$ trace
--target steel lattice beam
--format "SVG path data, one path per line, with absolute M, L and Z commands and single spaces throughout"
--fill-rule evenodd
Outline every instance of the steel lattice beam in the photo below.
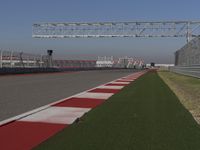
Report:
M 187 37 L 188 42 L 190 37 L 196 37 L 200 36 L 200 21 L 165 21 L 143 22 L 139 22 L 135 21 L 137 22 L 111 22 L 77 23 L 39 23 L 33 24 L 32 33 L 32 37 L 37 38 L 79 38 L 100 37 Z

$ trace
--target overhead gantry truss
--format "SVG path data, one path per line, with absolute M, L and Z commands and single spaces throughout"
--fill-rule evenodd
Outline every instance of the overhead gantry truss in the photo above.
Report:
M 90 38 L 96 37 L 94 38 L 105 37 L 186 37 L 188 42 L 191 37 L 199 37 L 200 35 L 200 21 L 143 21 L 145 22 L 139 21 L 135 21 L 137 22 L 105 22 L 83 23 L 39 23 L 33 24 L 32 29 L 32 37 L 37 38 Z

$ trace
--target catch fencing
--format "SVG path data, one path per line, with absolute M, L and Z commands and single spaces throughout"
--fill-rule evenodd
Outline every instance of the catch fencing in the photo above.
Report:
M 38 55 L 25 53 L 21 52 L 7 51 L 0 50 L 0 68 L 43 68 L 47 67 L 48 60 L 47 55 Z

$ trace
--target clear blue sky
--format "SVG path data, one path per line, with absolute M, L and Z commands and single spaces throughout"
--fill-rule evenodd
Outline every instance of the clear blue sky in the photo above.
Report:
M 56 40 L 50 39 L 33 39 L 31 36 L 31 27 L 33 23 L 38 22 L 83 22 L 90 21 L 88 22 L 99 21 L 134 21 L 138 20 L 140 21 L 147 20 L 151 21 L 164 20 L 200 20 L 200 1 L 196 0 L 0 0 L 0 48 L 5 49 L 12 49 L 16 51 L 22 51 L 34 53 L 45 53 L 46 49 L 55 49 L 56 57 L 69 58 L 94 58 L 99 55 L 129 56 L 142 57 L 146 60 L 146 62 L 154 61 L 158 63 L 173 63 L 175 50 L 183 46 L 186 41 L 184 38 L 154 38 L 150 39 L 138 38 L 119 38 L 111 39 L 113 38 L 97 39 L 60 39 Z

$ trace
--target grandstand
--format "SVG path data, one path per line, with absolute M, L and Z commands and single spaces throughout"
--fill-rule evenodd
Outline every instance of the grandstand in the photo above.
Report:
M 108 56 L 104 56 L 102 57 L 98 56 L 98 58 L 96 62 L 96 67 L 110 67 L 108 68 L 114 67 L 115 62 L 113 58 L 113 56 L 109 57 Z
M 92 68 L 96 67 L 96 60 L 53 60 L 53 63 L 54 67 L 63 68 Z
M 115 60 L 113 56 L 109 57 L 108 56 L 104 56 L 102 57 L 98 57 L 96 64 L 96 67 L 104 67 L 113 68 L 111 67 L 116 68 L 143 68 L 144 66 L 144 61 L 141 59 L 135 59 L 131 57 L 125 56 L 126 57 L 115 58 Z
M 137 69 L 142 68 L 144 67 L 144 61 L 141 59 L 135 59 L 131 57 L 126 56 L 124 57 L 119 58 L 117 65 L 118 67 L 123 68 L 136 68 L 134 69 L 139 68 Z

